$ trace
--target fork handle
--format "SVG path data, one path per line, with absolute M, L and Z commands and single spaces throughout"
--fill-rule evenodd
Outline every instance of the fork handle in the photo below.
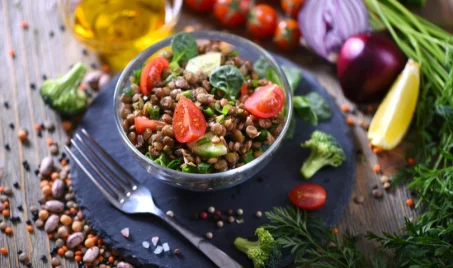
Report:
M 161 211 L 158 216 L 170 225 L 181 234 L 194 245 L 203 253 L 214 263 L 219 267 L 226 268 L 238 268 L 243 267 L 229 256 L 221 250 L 209 242 L 205 239 L 195 234 L 182 225 L 178 223 L 172 218 L 168 216 Z

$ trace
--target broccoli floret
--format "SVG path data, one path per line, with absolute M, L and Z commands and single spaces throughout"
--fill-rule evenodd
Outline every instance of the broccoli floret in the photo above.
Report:
M 303 176 L 308 179 L 314 175 L 318 170 L 327 165 L 337 167 L 341 165 L 345 160 L 345 156 L 344 152 L 333 137 L 327 134 L 320 131 L 314 131 L 312 134 L 311 139 L 300 145 L 304 148 L 310 148 L 311 152 L 310 156 L 305 161 L 302 166 L 300 171 Z
M 70 71 L 60 78 L 52 80 L 46 80 L 43 84 L 40 90 L 40 94 L 46 104 L 47 104 L 55 110 L 64 115 L 75 115 L 84 111 L 87 105 L 87 97 L 85 92 L 79 89 L 79 86 L 87 70 L 85 66 L 81 63 L 77 63 L 72 67 Z
M 252 260 L 255 268 L 273 268 L 278 267 L 282 254 L 280 245 L 277 243 L 269 232 L 263 228 L 257 228 L 255 233 L 258 237 L 258 241 L 250 241 L 246 239 L 239 237 L 235 239 L 234 244 L 237 249 L 247 254 L 248 258 Z

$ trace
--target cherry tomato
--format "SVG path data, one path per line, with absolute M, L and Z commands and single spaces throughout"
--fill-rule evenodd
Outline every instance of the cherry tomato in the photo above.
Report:
M 246 83 L 244 83 L 240 90 L 240 97 L 241 97 L 245 96 L 249 94 L 248 91 L 248 87 Z
M 277 13 L 274 8 L 268 5 L 264 4 L 259 4 L 252 8 L 249 17 L 248 29 L 253 36 L 257 38 L 266 38 L 270 37 L 274 34 L 277 24 L 278 17 Z
M 247 21 L 247 18 L 251 4 L 252 0 L 217 0 L 214 9 L 214 13 L 219 22 L 223 25 L 229 27 L 234 27 L 243 24 Z
M 188 6 L 194 10 L 202 12 L 208 11 L 212 10 L 213 7 L 216 1 L 217 0 L 185 0 L 185 2 Z
M 255 89 L 254 93 L 248 98 L 246 100 L 244 104 L 245 109 L 252 114 L 260 118 L 270 118 L 278 114 L 282 109 L 285 103 L 285 99 L 283 91 L 278 85 L 274 84 L 267 84 L 269 85 L 259 87 Z
M 316 210 L 320 208 L 325 204 L 327 195 L 325 189 L 321 186 L 317 184 L 313 183 L 305 183 L 297 186 L 292 189 L 289 194 L 289 198 L 292 204 L 304 210 Z
M 150 60 L 145 66 L 142 71 L 140 78 L 140 90 L 143 95 L 148 95 L 150 94 L 155 82 L 160 82 L 162 78 L 162 73 L 164 69 L 168 68 L 169 64 L 168 60 L 163 57 L 157 57 Z
M 305 0 L 281 0 L 281 6 L 287 15 L 293 18 L 297 18 L 298 13 L 304 4 Z
M 165 125 L 165 123 L 161 121 L 153 120 L 146 118 L 148 117 L 143 116 L 142 116 L 135 117 L 134 122 L 134 123 L 136 131 L 138 134 L 142 134 L 145 130 L 147 128 L 152 129 L 150 130 L 155 131 L 158 125 Z
M 201 110 L 190 100 L 184 97 L 182 97 L 177 104 L 174 112 L 173 119 L 173 123 L 174 135 L 177 141 L 181 143 L 191 142 L 196 140 L 205 134 L 207 126 L 205 118 Z
M 277 27 L 274 37 L 274 41 L 278 47 L 283 49 L 288 50 L 295 48 L 299 43 L 299 40 L 301 36 L 300 30 L 299 30 L 297 21 L 293 19 L 287 19 L 280 21 Z

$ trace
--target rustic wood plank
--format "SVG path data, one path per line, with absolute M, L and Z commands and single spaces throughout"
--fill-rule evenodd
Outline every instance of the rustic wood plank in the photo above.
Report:
M 29 252 L 33 267 L 49 267 L 38 258 L 44 254 L 50 259 L 50 253 L 53 243 L 49 243 L 46 232 L 37 229 L 31 234 L 26 231 L 25 220 L 30 217 L 29 206 L 38 204 L 41 195 L 39 181 L 33 173 L 41 158 L 50 153 L 46 142 L 47 138 L 53 138 L 61 146 L 66 139 L 66 134 L 59 126 L 62 120 L 54 112 L 44 105 L 39 95 L 38 89 L 43 80 L 41 76 L 55 77 L 65 72 L 73 62 L 81 61 L 90 66 L 92 62 L 100 66 L 97 56 L 91 51 L 87 57 L 81 54 L 83 46 L 74 39 L 69 30 L 61 32 L 59 28 L 62 22 L 57 9 L 57 0 L 45 1 L 22 1 L 0 0 L 0 31 L 3 37 L 0 43 L 0 61 L 4 70 L 0 73 L 0 102 L 9 101 L 10 109 L 0 108 L 0 142 L 2 146 L 0 150 L 0 160 L 6 163 L 0 179 L 0 185 L 11 187 L 16 180 L 20 183 L 20 190 L 15 190 L 10 199 L 11 216 L 21 216 L 22 222 L 13 225 L 14 233 L 10 237 L 1 233 L 0 246 L 8 248 L 10 255 L 0 257 L 0 267 L 19 267 L 17 249 Z M 388 161 L 386 154 L 379 158 L 369 150 L 365 131 L 356 125 L 352 129 L 359 150 L 363 152 L 363 160 L 358 162 L 357 179 L 352 196 L 361 195 L 365 197 L 365 202 L 361 205 L 355 204 L 352 199 L 339 225 L 340 233 L 347 229 L 356 234 L 363 234 L 367 229 L 375 232 L 388 231 L 398 231 L 403 224 L 404 217 L 416 217 L 416 211 L 405 206 L 405 201 L 411 194 L 401 187 L 386 191 L 383 200 L 375 200 L 371 194 L 371 189 L 378 184 L 380 188 L 379 177 L 371 169 L 375 163 Z M 338 82 L 335 77 L 335 68 L 321 60 L 303 47 L 294 52 L 280 53 L 315 74 L 321 82 L 335 98 L 339 105 L 348 102 L 341 93 Z M 425 9 L 416 12 L 453 32 L 453 2 L 449 0 L 430 0 Z M 220 29 L 211 17 L 184 10 L 177 28 L 181 30 L 188 25 L 194 26 L 201 25 L 205 28 Z M 51 133 L 44 131 L 42 139 L 37 137 L 34 126 L 48 119 L 55 122 L 57 129 Z M 26 128 L 29 132 L 30 143 L 26 145 L 18 142 L 16 134 L 19 127 Z M 363 250 L 373 250 L 374 244 L 362 239 L 361 243 Z M 263 47 L 271 51 L 278 52 L 271 42 L 262 42 Z M 24 159 L 30 163 L 31 172 L 25 171 L 21 163 Z M 29 30 L 20 29 L 20 22 L 25 19 L 29 24 Z M 357 112 L 354 116 L 356 121 L 370 119 Z M 78 267 L 73 261 L 64 261 L 64 267 Z M 10 49 L 16 50 L 16 58 L 12 59 L 7 55 Z M 7 153 L 3 148 L 3 144 L 9 144 L 11 149 Z M 12 130 L 8 126 L 10 122 L 14 123 L 16 129 Z M 32 82 L 37 86 L 36 90 L 29 89 Z M 20 204 L 24 207 L 23 213 L 16 208 Z M 241 30 L 234 33 L 248 37 Z M 54 32 L 54 36 L 50 37 L 50 32 Z

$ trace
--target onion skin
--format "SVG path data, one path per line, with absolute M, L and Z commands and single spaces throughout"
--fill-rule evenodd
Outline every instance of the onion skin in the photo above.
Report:
M 395 42 L 378 31 L 373 33 L 368 33 L 355 35 L 347 39 L 340 51 L 337 63 L 337 74 L 343 91 L 346 97 L 351 100 L 358 103 L 368 103 L 381 99 L 389 89 L 394 81 L 404 68 L 407 59 Z

